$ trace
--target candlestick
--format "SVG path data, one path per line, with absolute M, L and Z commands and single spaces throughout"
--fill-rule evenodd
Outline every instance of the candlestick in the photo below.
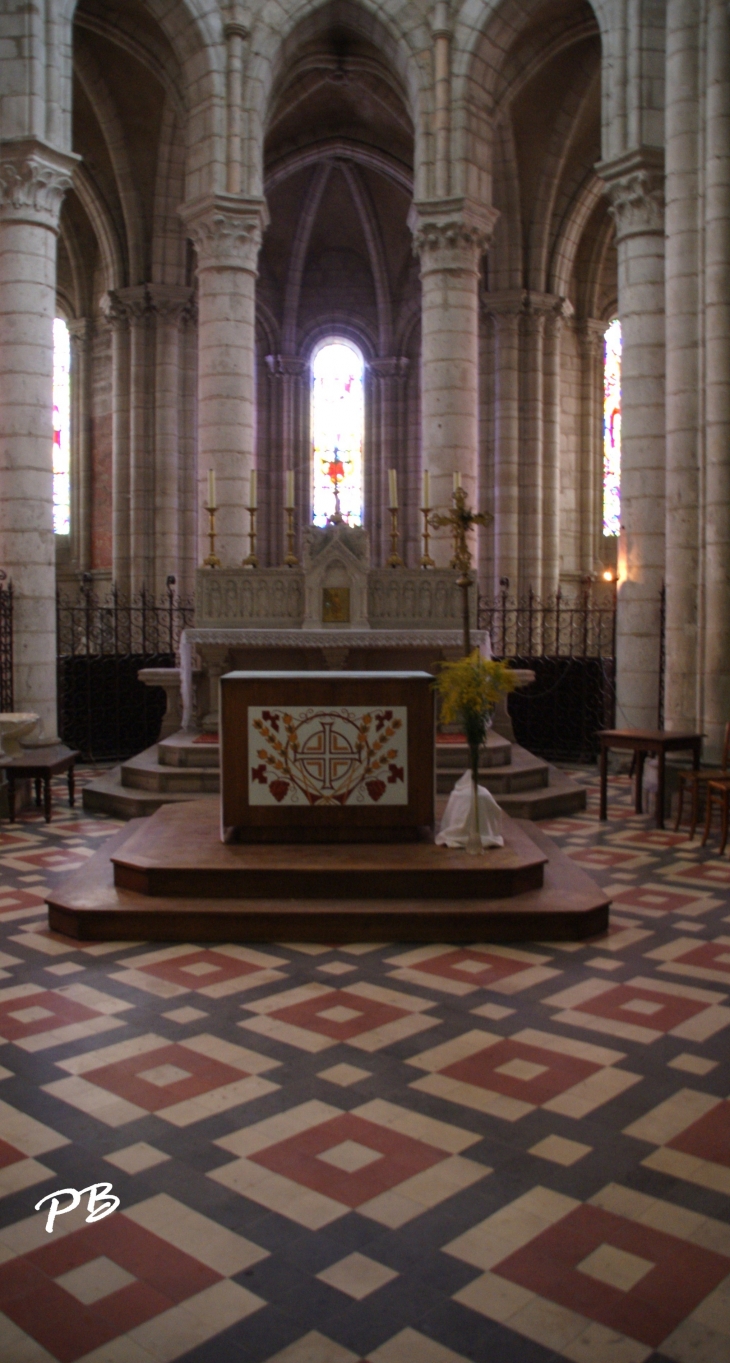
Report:
M 250 522 L 249 536 L 250 548 L 249 554 L 243 561 L 242 566 L 248 566 L 255 569 L 259 566 L 259 562 L 255 552 L 256 536 L 256 514 L 257 508 L 255 504 L 246 507 L 249 514 Z M 251 492 L 255 495 L 256 490 L 255 483 L 255 472 L 251 473 Z
M 390 507 L 391 525 L 391 553 L 385 565 L 394 568 L 403 567 L 404 563 L 398 552 L 398 541 L 399 537 L 398 524 L 398 507 Z
M 285 509 L 293 509 L 295 504 L 294 470 L 289 469 L 286 474 L 286 492 Z
M 462 487 L 461 472 L 457 471 L 453 473 L 453 494 L 455 495 Z
M 208 507 L 214 510 L 217 510 L 216 487 L 216 477 L 214 469 L 209 468 L 208 473 Z
M 430 472 L 427 468 L 423 470 L 422 479 L 422 509 L 427 511 L 431 509 L 430 485 Z
M 294 510 L 293 506 L 286 506 L 285 511 L 287 519 L 287 552 L 284 558 L 284 565 L 292 568 L 298 565 L 299 561 L 294 552 Z
M 255 511 L 257 508 L 257 474 L 256 469 L 252 469 L 250 473 L 250 484 L 249 507 L 246 509 Z
M 389 490 L 389 510 L 398 510 L 397 474 L 395 469 L 388 470 Z
M 213 504 L 204 504 L 204 509 L 208 512 L 209 518 L 209 529 L 208 534 L 210 546 L 210 550 L 209 555 L 203 560 L 203 566 L 215 569 L 221 567 L 221 562 L 215 553 L 215 541 L 216 537 L 215 522 L 215 514 L 217 507 Z
M 419 566 L 424 569 L 436 567 L 435 562 L 429 552 L 429 543 L 430 537 L 429 522 L 430 506 L 426 504 L 420 509 L 424 519 L 422 535 L 423 543 L 423 553 L 419 561 Z

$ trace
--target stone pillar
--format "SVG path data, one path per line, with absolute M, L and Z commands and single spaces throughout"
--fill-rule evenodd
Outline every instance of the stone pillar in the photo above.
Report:
M 724 726 L 730 716 L 730 24 L 726 4 L 713 0 L 708 8 L 705 107 L 706 142 L 705 147 L 705 387 L 705 583 L 706 639 L 704 656 L 706 755 L 712 760 L 719 756 Z
M 525 423 L 523 437 L 523 458 L 521 472 L 521 576 L 524 589 L 531 589 L 540 597 L 542 593 L 543 558 L 543 436 L 544 360 L 545 310 L 532 306 L 529 301 L 523 320 L 524 349 L 523 400 Z
M 581 576 L 591 574 L 602 555 L 603 511 L 603 407 L 602 402 L 605 322 L 597 319 L 586 319 L 579 327 L 577 331 L 581 364 L 581 438 L 579 476 L 579 500 L 580 526 L 578 551 L 579 557 L 578 565 Z
M 217 479 L 217 553 L 225 567 L 239 565 L 248 552 L 246 506 L 248 501 L 249 475 L 255 461 L 255 290 L 259 247 L 268 218 L 264 200 L 217 194 L 187 204 L 180 210 L 198 256 L 198 505 L 206 499 L 208 468 L 214 468 Z M 206 536 L 199 534 L 199 563 L 208 553 Z M 200 532 L 206 529 L 200 516 Z
M 284 506 L 286 486 L 286 472 L 291 468 L 295 473 L 295 511 L 294 524 L 297 529 L 311 520 L 310 453 L 303 448 L 302 429 L 302 409 L 306 399 L 306 362 L 295 355 L 267 356 L 267 364 L 273 380 L 271 438 L 268 449 L 267 466 L 260 471 L 261 492 L 266 498 L 266 540 L 268 559 L 272 566 L 281 564 L 286 551 Z M 300 533 L 296 534 L 295 545 L 300 543 Z
M 498 591 L 500 578 L 509 578 L 511 590 L 516 593 L 519 589 L 519 372 L 520 330 L 523 296 L 521 291 L 513 294 L 487 295 L 485 302 L 494 328 L 494 515 L 494 593 Z
M 227 53 L 227 193 L 234 195 L 240 194 L 242 187 L 242 132 L 243 45 L 250 32 L 241 5 L 234 1 L 229 7 L 230 17 L 224 25 Z
M 71 347 L 71 452 L 70 464 L 71 484 L 71 558 L 74 565 L 81 573 L 91 568 L 92 492 L 91 446 L 90 437 L 90 346 L 92 327 L 90 319 L 82 318 L 68 322 Z
M 369 448 L 366 464 L 370 476 L 367 481 L 367 523 L 371 531 L 371 553 L 375 563 L 384 564 L 390 553 L 390 522 L 388 488 L 388 469 L 393 468 L 397 470 L 400 502 L 399 525 L 401 537 L 401 556 L 405 558 L 404 550 L 406 542 L 413 539 L 415 520 L 414 512 L 420 504 L 420 490 L 409 486 L 406 456 L 406 439 L 403 409 L 403 391 L 409 363 L 406 357 L 388 357 L 369 361 L 371 380 L 371 414 Z
M 544 345 L 543 432 L 543 517 L 542 522 L 543 542 L 542 589 L 546 596 L 553 594 L 559 585 L 561 564 L 560 541 L 560 472 L 561 450 L 561 338 L 563 317 L 572 313 L 572 307 L 565 299 L 557 298 L 546 314 Z
M 46 742 L 57 738 L 55 583 L 55 548 L 53 532 L 52 429 L 53 322 L 56 304 L 56 240 L 61 202 L 69 185 L 76 158 L 62 154 L 34 138 L 21 138 L 0 143 L 0 450 L 0 564 L 15 586 L 14 639 L 14 708 L 39 713 Z
M 664 711 L 666 727 L 687 731 L 696 728 L 699 712 L 698 673 L 699 501 L 699 401 L 698 296 L 699 273 L 698 156 L 699 106 L 698 85 L 699 7 L 696 0 L 670 0 L 667 12 L 666 159 L 666 669 Z
M 617 638 L 617 724 L 622 727 L 656 728 L 658 709 L 660 637 L 660 592 L 665 572 L 665 363 L 663 154 L 660 148 L 642 147 L 596 167 L 605 182 L 615 223 L 618 254 L 619 311 L 622 327 L 622 440 L 621 533 L 619 551 Z
M 152 319 L 147 286 L 141 285 L 119 290 L 117 296 L 128 317 L 129 337 L 129 546 L 130 553 L 129 588 L 133 595 L 152 585 L 154 564 L 154 480 L 153 457 L 154 444 Z
M 422 298 L 421 404 L 423 465 L 430 470 L 433 504 L 442 508 L 451 505 L 454 472 L 460 472 L 470 505 L 476 508 L 479 500 L 478 465 L 478 291 L 481 258 L 489 245 L 498 210 L 458 198 L 412 204 L 409 220 L 421 266 Z M 432 554 L 438 566 L 447 566 L 453 554 L 449 538 L 441 534 L 432 541 Z
M 110 292 L 101 299 L 102 312 L 111 331 L 112 399 L 112 580 L 122 594 L 128 594 L 130 587 L 130 512 L 129 445 L 130 400 L 129 377 L 129 334 L 127 313 L 115 292 Z
M 181 286 L 155 284 L 148 286 L 147 295 L 154 319 L 155 341 L 154 467 L 154 573 L 150 583 L 156 594 L 162 595 L 168 574 L 179 574 L 182 473 L 180 458 L 181 362 L 181 324 L 192 302 L 192 290 Z

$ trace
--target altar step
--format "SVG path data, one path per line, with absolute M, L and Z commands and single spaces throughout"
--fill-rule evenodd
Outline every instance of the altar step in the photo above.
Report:
M 83 791 L 84 808 L 124 819 L 144 817 L 166 804 L 183 802 L 219 792 L 219 749 L 217 743 L 196 742 L 194 737 L 180 733 L 158 743 L 93 780 Z M 548 763 L 496 734 L 489 734 L 479 781 L 491 791 L 504 811 L 514 817 L 535 820 L 564 816 L 584 809 L 586 804 L 585 788 Z M 442 795 L 450 793 L 456 780 L 468 766 L 468 750 L 464 743 L 437 743 L 437 792 Z

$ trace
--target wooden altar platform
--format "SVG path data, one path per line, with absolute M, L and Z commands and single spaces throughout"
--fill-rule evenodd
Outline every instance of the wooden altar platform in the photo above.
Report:
M 508 941 L 584 939 L 607 930 L 609 904 L 599 887 L 534 826 L 505 818 L 506 846 L 475 857 L 426 844 L 321 847 L 226 845 L 218 840 L 219 803 L 215 796 L 182 805 L 165 806 L 149 819 L 133 821 L 48 897 L 50 929 L 81 940 L 236 941 Z M 366 894 L 354 892 L 356 869 Z M 137 875 L 136 888 L 119 882 Z M 217 893 L 199 894 L 195 890 L 213 887 Z M 383 864 L 386 857 L 401 858 L 391 866 Z M 324 866 L 323 854 L 336 859 Z

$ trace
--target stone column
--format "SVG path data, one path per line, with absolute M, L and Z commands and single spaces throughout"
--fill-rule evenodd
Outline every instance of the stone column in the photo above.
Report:
M 118 290 L 117 296 L 128 317 L 129 337 L 129 446 L 128 451 L 129 481 L 129 589 L 133 596 L 143 587 L 152 587 L 154 566 L 154 484 L 153 451 L 154 447 L 152 318 L 147 287 L 142 285 Z
M 370 361 L 372 411 L 370 425 L 369 458 L 366 462 L 370 467 L 367 490 L 367 523 L 371 530 L 371 552 L 374 561 L 383 565 L 390 553 L 390 522 L 388 488 L 388 469 L 395 468 L 398 476 L 400 510 L 399 525 L 401 537 L 401 557 L 407 540 L 412 540 L 415 521 L 416 500 L 420 503 L 420 489 L 411 488 L 408 480 L 403 413 L 403 390 L 408 368 L 408 359 L 404 357 L 386 357 Z
M 543 517 L 542 521 L 543 543 L 542 590 L 546 596 L 553 594 L 559 585 L 561 563 L 560 542 L 560 470 L 561 448 L 561 338 L 563 317 L 572 314 L 572 307 L 567 300 L 556 298 L 546 314 L 544 346 L 544 378 L 543 399 L 544 403 L 543 432 Z
M 180 459 L 181 355 L 181 323 L 192 302 L 192 290 L 181 286 L 155 284 L 148 286 L 147 293 L 154 320 L 155 342 L 154 465 L 154 571 L 151 583 L 156 594 L 162 595 L 168 574 L 179 574 L 181 494 L 182 471 Z
M 71 483 L 71 558 L 74 565 L 81 573 L 91 568 L 92 483 L 90 428 L 90 359 L 89 354 L 92 326 L 90 319 L 81 317 L 68 323 L 71 346 L 71 455 L 70 463 Z
M 543 556 L 543 434 L 544 362 L 545 310 L 532 305 L 528 296 L 528 305 L 523 317 L 524 352 L 523 394 L 524 425 L 521 476 L 521 576 L 523 588 L 532 590 L 540 597 L 542 593 Z
M 76 158 L 62 154 L 34 138 L 21 138 L 0 143 L 0 472 L 0 564 L 15 586 L 14 641 L 14 708 L 39 713 L 46 742 L 57 739 L 55 585 L 55 548 L 53 532 L 52 419 L 53 322 L 56 304 L 56 240 L 61 202 L 69 185 Z
M 615 223 L 618 252 L 619 311 L 622 327 L 622 444 L 621 531 L 619 554 L 617 634 L 617 725 L 652 729 L 657 725 L 660 639 L 660 592 L 665 572 L 665 328 L 663 152 L 658 148 L 643 146 L 596 167 L 605 182 Z
M 296 507 L 294 521 L 295 527 L 308 523 L 311 497 L 309 457 L 302 444 L 302 406 L 306 399 L 304 378 L 307 368 L 306 362 L 295 355 L 267 356 L 267 362 L 273 381 L 273 405 L 272 440 L 269 445 L 267 467 L 261 470 L 261 491 L 266 497 L 268 558 L 272 565 L 281 564 L 286 551 L 284 507 L 287 469 L 294 469 Z
M 224 566 L 239 565 L 248 552 L 246 536 L 249 475 L 255 461 L 255 290 L 259 247 L 268 218 L 264 200 L 217 194 L 186 204 L 180 211 L 196 248 L 198 260 L 198 505 L 206 499 L 208 468 L 216 470 L 218 506 L 216 551 Z M 199 563 L 208 553 L 207 539 L 199 534 Z M 200 532 L 206 529 L 200 516 Z
M 698 86 L 699 6 L 696 0 L 669 0 L 667 17 L 666 156 L 666 666 L 664 715 L 667 727 L 687 731 L 695 728 L 698 720 L 699 454 L 699 397 L 698 298 L 699 270 L 698 159 L 699 103 Z
M 713 0 L 708 9 L 705 109 L 705 365 L 705 577 L 706 639 L 704 659 L 706 754 L 712 761 L 719 756 L 724 726 L 730 716 L 730 25 L 726 4 Z
M 130 400 L 129 377 L 129 334 L 127 313 L 115 292 L 110 292 L 101 299 L 101 310 L 111 331 L 112 397 L 112 580 L 122 594 L 128 594 L 130 587 L 130 514 L 129 447 Z
M 470 505 L 478 505 L 478 290 L 481 258 L 489 244 L 498 212 L 460 197 L 412 204 L 409 220 L 421 266 L 422 298 L 421 404 L 423 465 L 430 470 L 433 505 L 447 508 L 451 503 L 454 472 L 460 472 Z M 439 567 L 447 565 L 453 555 L 449 537 L 440 534 L 433 542 L 432 553 Z
M 579 553 L 579 570 L 583 576 L 592 573 L 602 554 L 603 506 L 603 405 L 602 407 L 605 322 L 597 319 L 587 319 L 579 327 L 577 331 L 581 363 L 581 447 L 579 471 L 579 508 L 580 514 Z
M 520 411 L 519 384 L 520 321 L 524 295 L 519 291 L 514 293 L 486 296 L 485 305 L 491 318 L 494 331 L 494 555 L 494 593 L 498 591 L 500 578 L 509 578 L 511 590 L 516 593 L 519 589 L 519 415 Z

